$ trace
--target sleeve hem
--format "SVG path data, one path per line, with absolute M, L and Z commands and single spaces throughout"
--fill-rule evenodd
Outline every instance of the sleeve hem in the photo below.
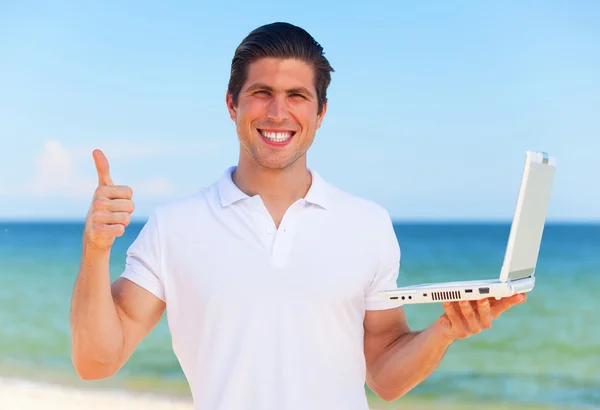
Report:
M 154 295 L 160 299 L 164 302 L 166 301 L 164 291 L 161 285 L 134 271 L 130 270 L 125 270 L 120 276 L 129 280 L 143 288 Z

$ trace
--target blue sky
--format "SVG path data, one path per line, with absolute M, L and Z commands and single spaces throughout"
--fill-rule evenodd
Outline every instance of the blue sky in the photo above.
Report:
M 526 150 L 544 150 L 557 157 L 558 166 L 548 219 L 559 220 L 600 220 L 600 171 L 597 164 L 600 150 L 600 2 L 589 1 L 425 2 L 322 2 L 211 2 L 76 2 L 1 2 L 0 7 L 0 219 L 84 219 L 96 181 L 92 150 L 101 147 L 111 163 L 113 181 L 133 187 L 137 208 L 135 216 L 142 219 L 159 203 L 192 193 L 218 179 L 226 167 L 236 163 L 239 150 L 235 130 L 225 108 L 225 93 L 233 50 L 252 28 L 275 21 L 286 21 L 305 27 L 322 45 L 335 71 L 329 91 L 329 110 L 308 157 L 309 165 L 331 182 L 352 193 L 371 199 L 386 207 L 395 219 L 511 219 Z

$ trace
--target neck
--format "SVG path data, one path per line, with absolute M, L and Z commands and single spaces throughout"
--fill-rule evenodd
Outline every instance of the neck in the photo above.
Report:
M 254 162 L 244 161 L 240 161 L 236 170 L 232 176 L 233 182 L 241 191 L 250 196 L 259 195 L 265 204 L 277 208 L 286 208 L 299 199 L 304 197 L 310 188 L 312 181 L 311 175 L 306 165 L 306 157 L 304 156 L 297 160 L 294 164 L 284 169 L 272 169 L 266 168 Z

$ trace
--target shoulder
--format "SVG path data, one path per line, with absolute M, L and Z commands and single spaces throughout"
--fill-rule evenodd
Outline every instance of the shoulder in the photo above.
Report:
M 399 253 L 399 246 L 392 218 L 388 210 L 382 205 L 373 200 L 351 193 L 332 184 L 328 183 L 329 199 L 329 207 L 334 220 L 336 220 L 336 225 L 344 235 L 348 235 L 361 243 L 365 250 L 370 248 L 377 254 L 384 252 L 394 255 Z M 392 252 L 388 252 L 391 248 Z
M 343 215 L 345 225 L 351 227 L 351 235 L 362 238 L 361 240 L 366 241 L 364 249 L 371 249 L 384 266 L 394 265 L 399 260 L 400 254 L 400 247 L 396 233 L 396 229 L 389 211 L 385 207 L 373 200 L 350 193 L 332 185 L 332 211 L 339 215 Z
M 215 184 L 202 188 L 196 192 L 187 195 L 172 199 L 156 206 L 151 213 L 151 218 L 155 219 L 157 223 L 163 227 L 169 225 L 176 224 L 181 221 L 188 221 L 194 217 L 200 217 L 216 205 L 218 200 L 218 195 Z
M 388 210 L 380 204 L 370 199 L 353 194 L 338 187 L 330 184 L 332 208 L 334 212 L 342 214 L 347 218 L 351 218 L 355 221 L 362 221 L 369 226 L 380 229 L 386 229 L 392 225 L 392 221 L 391 216 Z

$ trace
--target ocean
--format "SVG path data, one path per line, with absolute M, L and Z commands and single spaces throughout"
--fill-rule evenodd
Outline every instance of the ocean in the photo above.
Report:
M 492 328 L 476 336 L 458 341 L 450 348 L 434 373 L 407 395 L 405 399 L 436 403 L 482 403 L 482 409 L 494 404 L 514 404 L 518 409 L 532 405 L 549 405 L 566 408 L 600 408 L 600 238 L 600 225 L 584 224 L 549 223 L 545 230 L 536 274 L 537 282 L 526 303 L 510 310 L 494 322 Z M 129 361 L 115 377 L 104 381 L 86 382 L 77 379 L 70 360 L 69 311 L 72 291 L 80 259 L 82 223 L 0 222 L 0 376 L 73 384 L 78 386 L 152 391 L 178 395 L 189 395 L 187 384 L 171 348 L 171 342 L 165 317 L 141 344 Z M 508 223 L 449 223 L 396 223 L 395 228 L 402 252 L 399 285 L 445 280 L 462 280 L 498 277 L 510 228 Z M 112 254 L 111 267 L 113 279 L 119 276 L 124 266 L 126 249 L 141 229 L 143 223 L 132 223 L 123 237 L 117 239 Z M 424 328 L 442 313 L 440 304 L 406 306 L 409 323 L 414 330 Z

